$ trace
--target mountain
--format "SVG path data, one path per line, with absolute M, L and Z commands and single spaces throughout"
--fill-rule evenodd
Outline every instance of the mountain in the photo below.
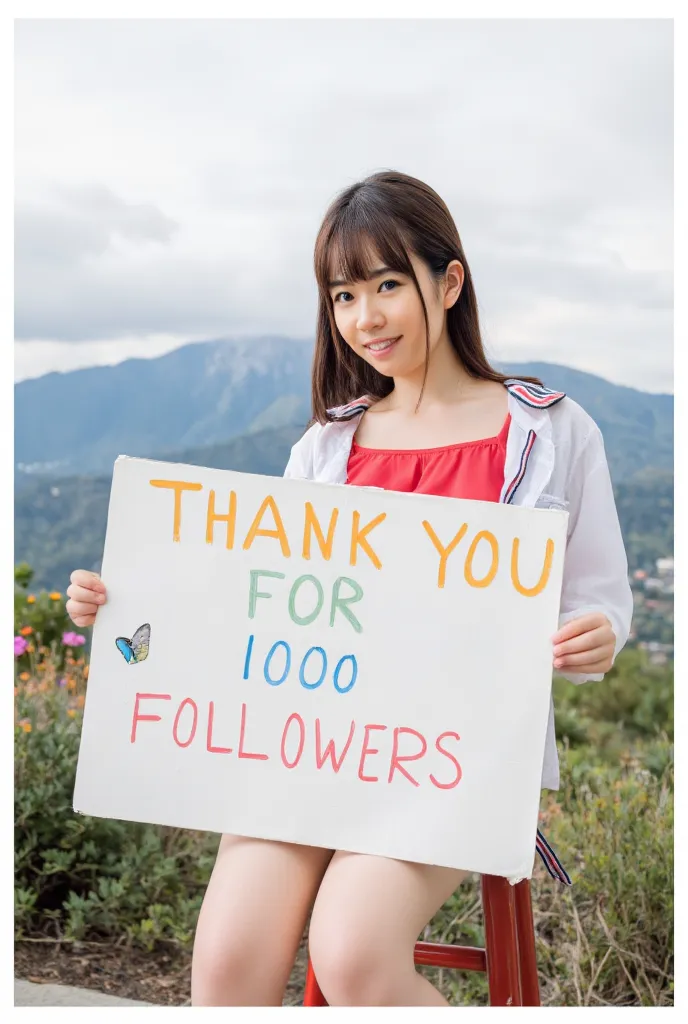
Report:
M 99 568 L 102 553 L 112 467 L 118 453 L 269 475 L 282 474 L 291 446 L 301 434 L 309 417 L 309 376 L 312 347 L 307 343 L 276 337 L 238 341 L 219 340 L 186 346 L 158 359 L 126 361 L 118 366 L 51 374 L 15 386 L 15 561 L 27 561 L 36 569 L 35 585 L 63 590 L 73 567 Z M 544 363 L 527 363 L 500 367 L 505 373 L 540 377 L 547 386 L 565 391 L 591 414 L 603 432 L 631 567 L 650 567 L 654 558 L 670 553 L 673 530 L 673 396 L 646 394 L 564 366 Z
M 104 541 L 111 479 L 109 475 L 101 477 L 86 476 L 63 478 L 31 477 L 15 497 L 15 562 L 26 561 L 35 569 L 34 587 L 65 590 L 71 570 L 78 567 L 99 571 Z M 656 558 L 673 554 L 673 475 L 670 470 L 647 468 L 615 486 L 615 496 L 631 570 L 641 568 L 651 572 Z M 292 445 L 302 433 L 302 427 L 292 426 L 265 430 L 221 444 L 166 454 L 165 458 L 172 462 L 272 475 L 282 475 Z
M 99 571 L 104 542 L 112 473 L 104 476 L 49 477 L 45 475 L 34 475 L 26 479 L 22 488 L 15 495 L 15 563 L 27 561 L 36 570 L 32 586 L 38 588 L 65 590 L 72 570 L 78 567 Z M 302 433 L 302 428 L 293 426 L 267 429 L 217 445 L 154 456 L 173 462 L 273 475 L 281 475 L 288 459 L 291 447 Z
M 216 443 L 256 430 L 307 420 L 309 409 L 309 378 L 312 349 L 310 343 L 275 337 L 231 341 L 223 340 L 187 345 L 156 359 L 131 359 L 116 365 L 50 374 L 15 385 L 15 463 L 20 473 L 41 471 L 56 475 L 109 472 L 118 454 L 140 456 Z
M 582 406 L 597 423 L 602 432 L 612 477 L 615 483 L 631 478 L 646 467 L 673 471 L 673 432 L 674 398 L 669 394 L 654 394 L 615 384 L 593 374 L 554 364 L 535 362 L 500 368 L 501 372 L 534 376 L 539 377 L 547 387 L 563 391 Z
M 166 453 L 216 444 L 256 431 L 306 423 L 310 411 L 309 382 L 312 343 L 280 337 L 210 341 L 184 346 L 160 358 L 128 360 L 118 365 L 51 374 L 15 385 L 15 460 L 18 487 L 39 471 L 54 476 L 109 473 L 118 454 L 147 457 L 168 457 Z M 673 396 L 650 394 L 614 384 L 599 377 L 556 364 L 526 363 L 500 367 L 504 372 L 539 376 L 547 386 L 565 391 L 591 414 L 603 431 L 614 480 L 626 479 L 645 466 L 671 468 L 673 461 Z

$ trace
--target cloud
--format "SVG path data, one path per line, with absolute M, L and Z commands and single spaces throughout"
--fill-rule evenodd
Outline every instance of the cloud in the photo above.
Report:
M 495 342 L 516 360 L 532 347 L 532 336 L 518 340 L 513 325 L 536 332 L 544 349 L 568 317 L 605 344 L 605 361 L 640 384 L 649 379 L 640 336 L 629 346 L 609 325 L 643 325 L 660 379 L 671 375 L 672 237 L 672 28 L 667 21 L 328 19 L 191 21 L 23 21 L 17 28 L 16 338 L 22 341 L 116 345 L 116 339 L 167 337 L 192 338 L 245 332 L 311 335 L 316 311 L 311 253 L 321 217 L 337 191 L 373 170 L 391 166 L 428 181 L 446 201 L 459 228 L 481 303 L 496 333 Z
M 30 275 L 36 264 L 51 271 L 101 256 L 116 246 L 118 240 L 138 244 L 152 242 L 164 245 L 169 244 L 178 225 L 150 203 L 128 204 L 103 184 L 57 188 L 52 202 L 19 202 L 15 214 L 16 270 L 19 275 Z

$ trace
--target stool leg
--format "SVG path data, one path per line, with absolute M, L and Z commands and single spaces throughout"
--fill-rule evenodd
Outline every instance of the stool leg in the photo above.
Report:
M 485 927 L 487 970 L 490 1006 L 522 1006 L 519 970 L 518 941 L 515 901 L 513 889 L 506 878 L 484 874 L 481 878 L 482 899 Z
M 530 883 L 528 879 L 524 879 L 515 886 L 515 900 L 519 955 L 520 975 L 523 1006 L 540 1006 L 540 999 L 535 940 Z
M 311 961 L 309 956 L 307 963 L 307 969 L 304 995 L 303 1006 L 327 1006 L 328 1004 L 319 986 L 313 970 Z

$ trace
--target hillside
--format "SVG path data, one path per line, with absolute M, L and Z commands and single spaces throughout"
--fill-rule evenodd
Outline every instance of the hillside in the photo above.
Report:
M 15 495 L 15 563 L 26 561 L 35 569 L 34 586 L 65 590 L 72 568 L 81 567 L 98 571 L 104 543 L 111 478 L 111 473 L 107 476 L 51 477 L 40 475 L 29 478 Z M 217 445 L 153 455 L 167 461 L 280 476 L 288 459 L 291 446 L 302 433 L 301 427 L 271 428 Z
M 280 476 L 287 461 L 290 447 L 302 432 L 309 415 L 309 371 L 311 344 L 274 337 L 238 341 L 220 340 L 185 346 L 163 357 L 46 376 L 16 385 L 15 478 L 15 561 L 27 560 L 36 569 L 36 585 L 64 589 L 71 568 L 99 566 L 103 545 L 112 466 L 118 454 Z M 611 383 L 599 377 L 556 364 L 528 363 L 500 367 L 512 375 L 538 375 L 548 386 L 563 390 L 591 414 L 602 430 L 632 567 L 650 565 L 653 558 L 670 553 L 673 525 L 673 396 L 650 394 Z
M 159 358 L 127 360 L 115 366 L 96 367 L 64 373 L 53 373 L 15 385 L 15 465 L 62 476 L 85 473 L 108 473 L 118 454 L 147 457 L 153 453 L 209 445 L 257 430 L 308 419 L 308 380 L 310 369 L 311 345 L 285 338 L 265 338 L 246 341 L 219 341 L 187 345 Z
M 54 476 L 71 476 L 87 473 L 108 474 L 118 453 L 144 457 L 219 444 L 251 432 L 305 423 L 310 413 L 309 378 L 312 344 L 274 337 L 244 340 L 220 340 L 188 345 L 159 358 L 128 360 L 120 364 L 49 375 L 15 385 L 15 458 L 17 486 L 39 471 Z M 603 431 L 615 481 L 625 479 L 644 466 L 669 469 L 673 461 L 673 396 L 650 394 L 614 384 L 596 376 L 555 364 L 527 363 L 501 367 L 504 372 L 539 376 L 550 387 L 564 390 L 594 417 Z
M 35 586 L 64 590 L 72 568 L 83 567 L 98 571 L 103 549 L 111 477 L 82 476 L 58 479 L 41 476 L 29 480 L 15 498 L 15 562 L 27 561 L 36 569 Z M 640 568 L 651 570 L 655 558 L 670 554 L 673 549 L 673 474 L 666 470 L 648 469 L 633 478 L 616 485 L 615 493 L 631 569 Z M 303 431 L 294 426 L 263 431 L 218 445 L 164 454 L 168 461 L 271 475 L 281 475 L 288 459 L 291 446 Z

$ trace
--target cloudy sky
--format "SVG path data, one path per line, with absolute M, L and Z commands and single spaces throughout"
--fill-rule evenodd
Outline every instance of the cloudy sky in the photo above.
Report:
M 672 391 L 672 121 L 672 28 L 670 20 L 385 20 L 21 21 L 16 23 L 16 247 L 15 366 L 17 379 L 137 356 L 156 356 L 188 341 L 269 333 L 311 338 L 316 306 L 311 250 L 327 204 L 341 188 L 378 169 L 394 168 L 424 179 L 445 199 L 456 221 L 477 290 L 488 351 L 498 361 L 535 359 L 568 364 L 644 390 Z

